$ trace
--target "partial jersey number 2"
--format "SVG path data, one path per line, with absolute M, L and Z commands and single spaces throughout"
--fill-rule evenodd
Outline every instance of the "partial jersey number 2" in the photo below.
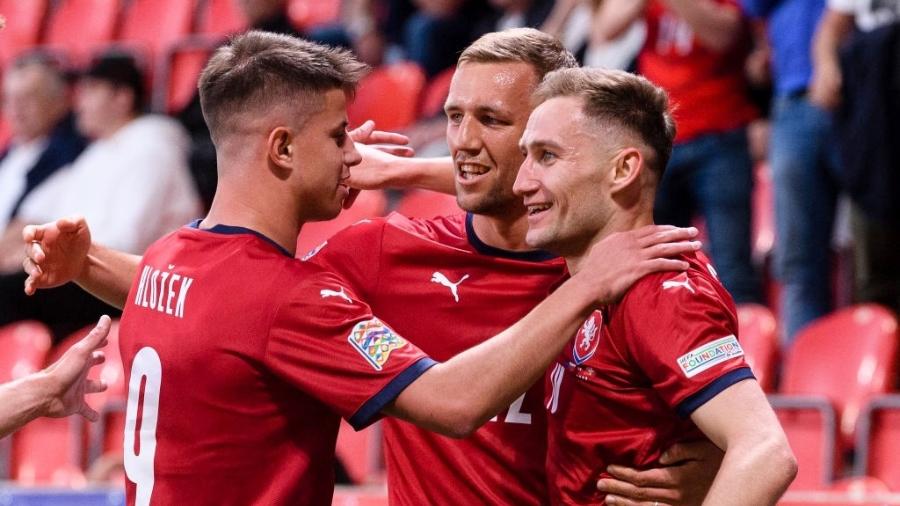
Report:
M 129 382 L 124 439 L 124 465 L 127 478 L 136 485 L 135 506 L 149 505 L 154 483 L 154 462 L 156 446 L 156 433 L 162 370 L 159 356 L 153 348 L 145 347 L 138 351 L 134 358 Z

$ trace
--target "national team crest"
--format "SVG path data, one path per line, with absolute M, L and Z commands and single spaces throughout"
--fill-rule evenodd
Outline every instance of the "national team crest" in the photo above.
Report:
M 599 344 L 600 338 L 598 334 L 603 322 L 602 313 L 599 311 L 594 311 L 590 317 L 586 320 L 577 334 L 573 347 L 573 359 L 576 366 L 581 365 L 592 357 L 596 351 Z
M 393 331 L 377 318 L 372 319 L 357 323 L 347 338 L 350 343 L 375 369 L 380 371 L 388 359 L 393 350 L 406 346 L 407 341 L 393 332 Z

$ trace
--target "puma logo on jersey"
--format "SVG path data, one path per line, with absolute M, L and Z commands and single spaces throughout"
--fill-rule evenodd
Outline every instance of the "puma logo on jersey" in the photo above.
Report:
M 338 297 L 352 304 L 353 300 L 344 292 L 344 288 L 341 286 L 339 291 L 336 291 L 328 289 L 323 289 L 319 292 L 322 298 L 334 297 Z
M 439 284 L 446 287 L 450 290 L 455 302 L 459 302 L 458 290 L 458 286 L 465 280 L 470 276 L 468 274 L 464 275 L 460 280 L 455 283 L 451 282 L 443 273 L 439 272 L 434 272 L 431 279 L 431 282 Z
M 662 288 L 665 290 L 681 288 L 685 288 L 692 293 L 696 293 L 688 278 L 686 274 L 683 273 L 675 278 L 676 279 L 667 280 L 662 283 Z

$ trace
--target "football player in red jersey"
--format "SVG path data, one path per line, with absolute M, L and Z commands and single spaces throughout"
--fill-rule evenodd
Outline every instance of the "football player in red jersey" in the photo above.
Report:
M 529 251 L 524 243 L 525 217 L 521 199 L 512 194 L 512 182 L 523 158 L 516 145 L 531 111 L 528 99 L 542 76 L 553 68 L 574 66 L 574 59 L 556 39 L 534 30 L 524 29 L 488 34 L 466 50 L 452 85 L 448 111 L 456 123 L 447 136 L 457 162 L 471 174 L 460 174 L 462 206 L 473 213 L 425 220 L 410 220 L 400 216 L 358 224 L 333 238 L 310 259 L 345 277 L 349 286 L 397 331 L 435 358 L 443 361 L 481 342 L 518 320 L 537 304 L 564 275 L 563 261 L 542 251 Z M 502 413 L 463 441 L 445 437 L 401 421 L 385 420 L 385 430 L 390 500 L 392 504 L 456 504 L 460 503 L 541 504 L 547 501 L 544 466 L 546 451 L 546 417 L 542 407 L 543 385 L 540 381 Z M 140 258 L 118 254 L 90 242 L 85 223 L 61 220 L 55 224 L 29 229 L 49 251 L 30 245 L 29 252 L 44 268 L 38 272 L 31 259 L 26 267 L 35 273 L 28 288 L 49 286 L 74 279 L 99 296 L 121 307 Z M 624 482 L 604 481 L 609 491 L 636 498 L 685 503 L 708 489 L 707 475 L 716 468 L 716 454 L 677 447 L 661 463 L 683 462 L 676 466 L 628 475 L 652 488 L 638 489 Z M 440 175 L 452 172 L 452 160 L 390 159 L 390 165 L 356 175 L 383 179 L 379 184 L 414 183 L 403 179 L 417 172 L 423 175 L 417 185 L 441 184 Z M 380 153 L 367 151 L 367 158 L 384 159 Z M 703 456 L 712 462 L 694 461 Z
M 335 217 L 349 193 L 345 180 L 360 157 L 347 135 L 346 101 L 365 69 L 347 53 L 281 35 L 249 31 L 215 52 L 200 79 L 201 103 L 217 149 L 219 184 L 209 215 L 153 243 L 141 260 L 126 298 L 120 330 L 120 346 L 129 387 L 125 432 L 126 493 L 129 504 L 329 504 L 333 490 L 332 461 L 339 416 L 361 429 L 386 413 L 451 436 L 466 436 L 540 379 L 547 366 L 594 304 L 613 301 L 634 281 L 650 271 L 685 269 L 684 261 L 664 258 L 699 246 L 688 240 L 696 231 L 653 226 L 613 238 L 591 255 L 593 269 L 571 277 L 521 320 L 491 339 L 438 364 L 376 317 L 347 281 L 313 263 L 293 260 L 293 248 L 302 223 Z M 28 230 L 33 241 L 51 250 L 47 229 Z M 434 274 L 433 280 L 459 298 L 459 283 Z
M 547 408 L 549 412 L 548 476 L 553 504 L 595 504 L 604 500 L 593 484 L 609 465 L 652 466 L 669 444 L 706 436 L 726 453 L 704 505 L 773 505 L 795 477 L 797 466 L 781 427 L 745 361 L 737 335 L 737 320 L 733 303 L 704 254 L 692 251 L 681 257 L 691 265 L 684 273 L 655 273 L 638 280 L 619 303 L 601 306 L 585 321 L 548 376 Z M 645 79 L 626 72 L 568 68 L 548 74 L 535 94 L 535 107 L 520 144 L 526 157 L 513 188 L 524 200 L 528 213 L 527 243 L 562 254 L 572 274 L 583 272 L 584 253 L 607 235 L 652 224 L 653 194 L 670 155 L 675 129 L 665 92 Z

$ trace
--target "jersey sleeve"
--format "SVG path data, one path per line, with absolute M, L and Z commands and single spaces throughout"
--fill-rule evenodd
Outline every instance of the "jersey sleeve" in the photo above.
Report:
M 625 327 L 624 338 L 628 341 L 622 344 L 665 402 L 685 419 L 699 407 L 733 384 L 753 377 L 737 337 L 737 320 L 734 312 L 713 287 L 711 281 L 700 276 L 691 276 L 683 273 L 669 280 L 659 275 L 640 281 L 640 288 L 629 293 L 621 305 Z
M 342 279 L 332 273 L 320 272 L 307 277 L 291 291 L 291 295 L 276 312 L 270 329 L 265 358 L 270 369 L 290 383 L 332 408 L 358 430 L 377 420 L 382 410 L 435 362 L 373 315 L 369 307 L 361 301 Z
M 371 295 L 379 279 L 383 235 L 385 224 L 383 218 L 363 220 L 342 230 L 306 254 L 302 259 L 335 274 L 344 279 L 357 294 L 367 300 Z

